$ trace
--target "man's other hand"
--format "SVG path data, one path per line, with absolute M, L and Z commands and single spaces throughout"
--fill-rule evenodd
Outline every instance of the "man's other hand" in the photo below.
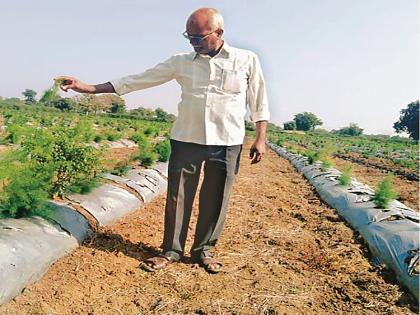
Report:
M 255 141 L 252 145 L 250 149 L 249 157 L 251 160 L 251 164 L 254 164 L 259 162 L 263 159 L 265 152 L 266 148 L 265 141 Z

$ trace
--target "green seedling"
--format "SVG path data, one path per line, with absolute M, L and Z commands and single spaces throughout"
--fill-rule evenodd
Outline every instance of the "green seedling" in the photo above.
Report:
M 341 176 L 339 178 L 340 185 L 346 186 L 350 184 L 352 176 L 352 167 L 349 163 L 344 169 L 342 172 Z
M 377 186 L 375 190 L 375 195 L 374 193 L 373 201 L 377 208 L 386 209 L 388 206 L 391 200 L 395 199 L 398 195 L 394 188 L 392 180 L 394 180 L 393 179 L 392 175 L 387 175 Z

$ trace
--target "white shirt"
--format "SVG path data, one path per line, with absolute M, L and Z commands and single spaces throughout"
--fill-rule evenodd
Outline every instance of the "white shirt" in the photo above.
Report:
M 206 145 L 235 145 L 242 144 L 245 134 L 245 118 L 248 108 L 251 120 L 255 122 L 263 120 L 269 120 L 269 114 L 265 83 L 258 57 L 253 52 L 228 46 L 225 42 L 217 55 L 213 57 L 206 55 L 196 54 L 195 52 L 178 54 L 142 73 L 130 75 L 110 82 L 118 95 L 159 85 L 174 79 L 180 84 L 182 90 L 181 99 L 178 105 L 178 116 L 171 129 L 171 138 L 179 141 L 196 143 Z

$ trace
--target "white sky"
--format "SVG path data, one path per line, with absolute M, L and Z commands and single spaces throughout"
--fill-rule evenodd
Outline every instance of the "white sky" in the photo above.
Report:
M 367 133 L 393 134 L 393 122 L 398 120 L 400 110 L 419 97 L 419 2 L 415 0 L 312 0 L 214 1 L 182 0 L 174 1 L 112 0 L 68 1 L 45 0 L 33 1 L 16 0 L 0 2 L 0 97 L 22 97 L 21 92 L 28 87 L 40 94 L 52 84 L 52 78 L 60 74 L 73 75 L 88 83 L 100 83 L 129 74 L 141 72 L 174 54 L 192 50 L 181 34 L 185 29 L 185 21 L 190 12 L 202 6 L 219 8 L 225 19 L 225 38 L 231 45 L 255 51 L 260 57 L 267 82 L 272 122 L 279 125 L 293 119 L 294 114 L 305 111 L 313 112 L 324 122 L 323 129 L 337 129 L 355 121 Z M 161 86 L 132 93 L 124 97 L 129 107 L 160 107 L 175 114 L 180 93 L 176 81 Z

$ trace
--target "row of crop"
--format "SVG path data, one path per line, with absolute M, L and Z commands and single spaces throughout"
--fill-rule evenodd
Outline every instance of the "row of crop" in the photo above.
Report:
M 0 156 L 0 217 L 23 217 L 31 215 L 47 216 L 50 210 L 46 202 L 48 198 L 60 197 L 69 192 L 86 193 L 99 184 L 102 172 L 109 172 L 121 175 L 129 169 L 131 164 L 139 164 L 143 166 L 151 166 L 158 160 L 164 162 L 168 160 L 170 152 L 170 146 L 168 137 L 156 137 L 157 132 L 151 133 L 149 127 L 136 130 L 132 128 L 130 138 L 137 143 L 138 150 L 129 156 L 121 163 L 116 162 L 111 166 L 105 166 L 105 160 L 112 158 L 112 154 L 106 154 L 107 146 L 95 146 L 91 144 L 94 133 L 92 117 L 73 116 L 70 120 L 68 116 L 59 124 L 55 124 L 50 127 L 26 124 L 20 126 L 11 124 L 2 130 L 1 138 L 5 142 L 9 139 L 15 139 L 18 144 L 3 152 Z M 18 113 L 5 119 L 21 118 Z M 14 129 L 19 127 L 19 132 L 15 133 Z M 140 125 L 139 120 L 134 123 Z M 163 130 L 167 136 L 167 131 Z
M 322 147 L 329 147 L 331 153 L 342 154 L 349 154 L 354 153 L 363 158 L 377 158 L 382 160 L 386 163 L 392 164 L 416 171 L 418 166 L 419 159 L 418 154 L 418 142 L 409 139 L 378 137 L 373 137 L 365 136 L 353 137 L 333 135 L 327 132 L 322 133 L 316 132 L 299 133 L 285 132 L 269 132 L 269 141 L 286 147 L 290 150 L 297 152 L 303 152 L 307 150 L 317 150 Z
M 62 126 L 73 127 L 77 124 L 80 127 L 83 123 L 84 133 L 87 137 L 86 141 L 94 141 L 99 143 L 104 140 L 115 141 L 122 138 L 129 138 L 134 132 L 140 132 L 152 137 L 161 136 L 167 136 L 169 131 L 170 123 L 164 122 L 157 122 L 134 119 L 114 117 L 107 115 L 91 115 L 87 116 L 76 113 L 58 111 L 43 107 L 28 106 L 14 107 L 0 106 L 0 125 L 2 130 L 8 129 L 8 137 L 1 139 L 2 144 L 11 143 L 18 143 L 21 136 L 27 128 L 50 128 L 58 125 Z

